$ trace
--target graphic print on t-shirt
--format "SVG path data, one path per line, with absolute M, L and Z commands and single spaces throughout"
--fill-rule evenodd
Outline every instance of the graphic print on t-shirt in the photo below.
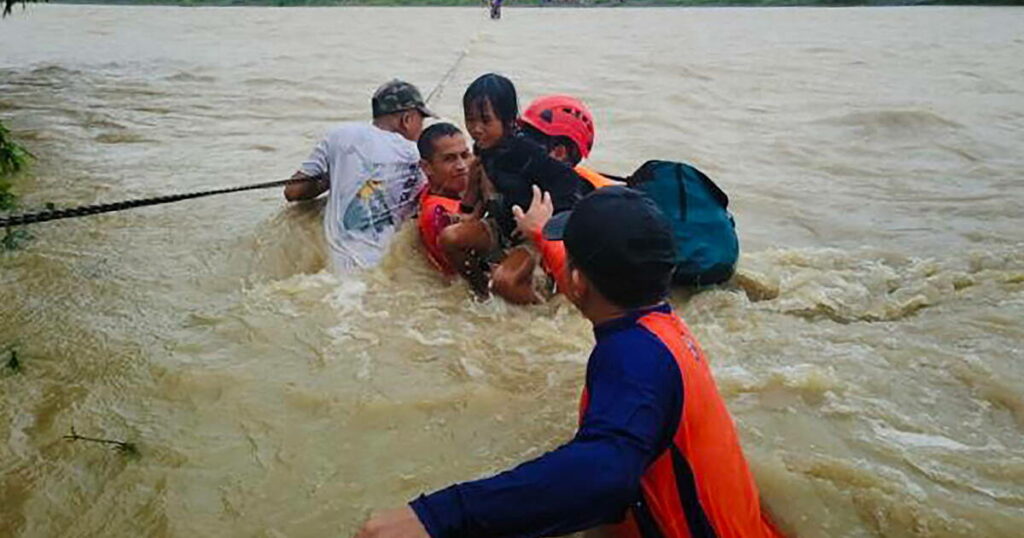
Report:
M 379 234 L 387 227 L 395 225 L 392 212 L 387 202 L 384 181 L 375 174 L 365 181 L 350 201 L 344 212 L 342 219 L 343 227 L 348 230 L 357 232 Z

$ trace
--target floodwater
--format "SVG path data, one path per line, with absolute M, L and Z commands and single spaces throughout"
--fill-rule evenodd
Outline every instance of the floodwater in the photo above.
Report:
M 1011 8 L 507 10 L 501 22 L 487 20 L 483 9 L 328 8 L 322 9 L 32 6 L 0 22 L 0 117 L 39 159 L 15 184 L 28 208 L 104 202 L 288 177 L 331 123 L 368 118 L 370 92 L 384 80 L 400 75 L 428 92 L 463 55 L 432 106 L 458 121 L 464 86 L 484 71 L 497 70 L 514 78 L 525 101 L 546 92 L 576 93 L 593 106 L 600 131 L 592 162 L 598 169 L 625 174 L 648 158 L 684 160 L 703 168 L 730 194 L 744 247 L 739 283 L 674 301 L 707 349 L 767 505 L 782 527 L 796 537 L 1019 537 L 1024 524 L 1024 225 L 1024 10 Z M 382 268 L 339 278 L 325 271 L 317 204 L 288 207 L 275 189 L 31 226 L 35 240 L 23 250 L 0 255 L 0 347 L 15 346 L 23 368 L 0 372 L 0 536 L 346 536 L 372 510 L 539 455 L 571 437 L 591 334 L 587 323 L 562 299 L 530 308 L 472 301 L 465 285 L 446 283 L 427 266 L 410 228 L 403 231 Z M 73 426 L 79 434 L 133 442 L 138 456 L 63 437 Z

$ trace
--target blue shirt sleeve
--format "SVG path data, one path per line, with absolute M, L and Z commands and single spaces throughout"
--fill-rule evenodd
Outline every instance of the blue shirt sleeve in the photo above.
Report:
M 640 480 L 647 467 L 667 446 L 678 424 L 683 398 L 683 387 L 678 367 L 668 349 L 649 332 L 636 326 L 600 339 L 588 363 L 589 404 L 580 428 L 572 441 L 538 458 L 490 478 L 455 485 L 415 500 L 410 505 L 433 538 L 488 536 L 505 537 L 561 535 L 621 520 L 627 507 L 638 498 Z

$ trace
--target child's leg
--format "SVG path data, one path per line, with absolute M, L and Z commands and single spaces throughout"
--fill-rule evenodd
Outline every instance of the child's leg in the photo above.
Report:
M 492 272 L 492 290 L 507 301 L 514 304 L 537 304 L 543 302 L 543 298 L 534 290 L 534 275 L 537 265 L 536 258 L 527 247 L 520 246 L 512 249 L 500 264 Z
M 438 242 L 454 269 L 468 281 L 475 292 L 482 297 L 486 297 L 488 293 L 488 278 L 484 271 L 486 256 L 496 248 L 496 242 L 488 225 L 480 220 L 467 220 L 447 226 L 442 230 L 438 237 Z

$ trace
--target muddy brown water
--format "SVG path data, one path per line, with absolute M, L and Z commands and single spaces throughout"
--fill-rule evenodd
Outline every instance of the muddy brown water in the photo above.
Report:
M 1011 8 L 509 10 L 498 24 L 476 9 L 29 7 L 0 23 L 0 116 L 39 161 L 16 185 L 27 207 L 92 203 L 287 177 L 332 122 L 367 118 L 370 92 L 383 80 L 401 75 L 429 91 L 464 50 L 467 54 L 433 106 L 459 121 L 461 91 L 478 74 L 493 69 L 512 76 L 525 100 L 550 91 L 577 94 L 593 106 L 599 125 L 594 167 L 624 174 L 648 158 L 686 160 L 705 170 L 730 193 L 744 248 L 739 285 L 674 299 L 710 356 L 768 508 L 791 535 L 803 537 L 1019 536 L 1024 523 L 1024 229 L 1021 217 L 1024 183 L 1024 10 Z M 326 272 L 316 206 L 287 207 L 276 190 L 234 195 L 35 226 L 27 250 L 0 255 L 0 345 L 17 344 L 23 371 L 0 373 L 0 536 L 348 536 L 369 511 L 536 456 L 570 438 L 591 335 L 587 323 L 562 299 L 531 309 L 473 301 L 464 285 L 445 283 L 426 266 L 411 229 L 404 230 L 381 268 L 340 278 Z M 136 459 L 97 445 L 62 441 L 73 425 L 81 434 L 133 441 L 140 449 Z

